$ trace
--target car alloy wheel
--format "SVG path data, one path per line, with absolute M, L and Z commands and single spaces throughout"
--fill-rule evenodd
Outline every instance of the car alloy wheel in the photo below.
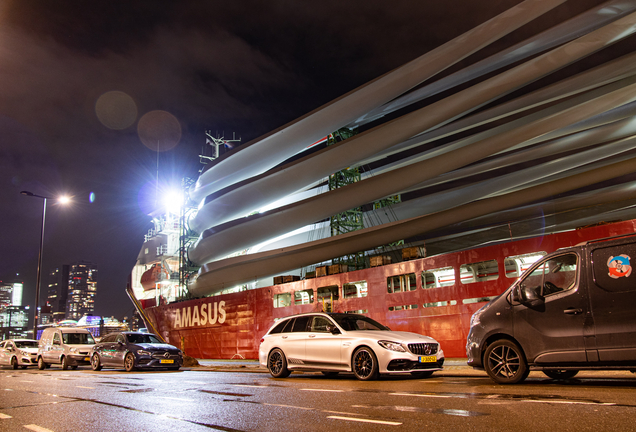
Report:
M 135 367 L 135 359 L 134 354 L 130 353 L 128 353 L 125 358 L 124 361 L 124 366 L 126 371 L 129 372 L 133 371 Z
M 365 347 L 361 347 L 354 352 L 353 359 L 353 374 L 360 380 L 373 380 L 377 378 L 378 374 L 378 368 L 377 359 L 373 351 L 369 348 Z
M 529 371 L 525 357 L 518 345 L 509 340 L 502 339 L 494 342 L 487 348 L 485 355 L 485 369 L 492 380 L 500 384 L 513 384 L 521 382 L 527 378 Z
M 288 377 L 291 373 L 287 367 L 286 358 L 284 354 L 281 350 L 277 348 L 270 353 L 267 364 L 268 365 L 268 369 L 271 375 L 276 378 L 284 378 Z
M 62 359 L 62 369 L 64 370 L 68 370 L 69 366 L 69 364 L 66 356 L 65 355 Z
M 91 366 L 94 371 L 99 371 L 103 368 L 102 367 L 98 354 L 94 354 L 92 358 L 91 359 Z
M 44 362 L 42 357 L 39 357 L 38 360 L 38 369 L 40 370 L 44 370 L 47 366 L 45 362 Z

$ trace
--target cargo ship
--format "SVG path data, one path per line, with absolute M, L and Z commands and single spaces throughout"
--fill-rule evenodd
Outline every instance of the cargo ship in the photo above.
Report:
M 223 153 L 225 139 L 209 137 L 214 153 L 200 159 L 206 163 L 197 180 L 183 181 L 184 201 L 178 212 L 157 209 L 132 273 L 128 293 L 151 329 L 192 356 L 202 358 L 256 358 L 259 340 L 276 319 L 295 313 L 322 310 L 364 313 L 396 330 L 416 331 L 439 340 L 448 356 L 463 357 L 470 315 L 487 301 L 501 293 L 534 261 L 544 254 L 583 241 L 635 231 L 636 55 L 627 40 L 636 29 L 636 2 L 605 2 L 491 56 L 474 59 L 474 53 L 532 20 L 547 14 L 564 1 L 525 1 L 426 54 L 264 136 Z M 440 78 L 436 75 L 469 56 L 472 64 Z M 591 55 L 610 46 L 616 47 L 602 56 Z
M 341 265 L 322 267 L 325 275 L 299 280 L 294 276 L 286 276 L 289 281 L 267 287 L 160 305 L 156 305 L 154 300 L 141 300 L 139 304 L 155 332 L 183 349 L 188 355 L 198 358 L 230 359 L 234 358 L 257 359 L 260 339 L 277 319 L 297 313 L 328 310 L 338 312 L 361 313 L 387 325 L 392 329 L 430 335 L 439 341 L 448 357 L 466 357 L 465 347 L 471 316 L 476 310 L 508 288 L 525 269 L 547 253 L 589 240 L 636 232 L 636 220 L 629 220 L 471 249 L 424 258 L 413 258 L 397 263 L 378 262 L 376 267 L 353 271 L 342 271 Z M 411 248 L 406 248 L 407 255 L 414 256 Z

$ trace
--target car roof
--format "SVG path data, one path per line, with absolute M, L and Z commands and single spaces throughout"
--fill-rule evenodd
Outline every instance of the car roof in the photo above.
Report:
M 32 339 L 20 338 L 17 338 L 13 339 L 7 339 L 6 342 L 12 341 L 17 342 L 26 342 L 24 341 L 33 342 L 38 342 L 38 340 Z
M 284 319 L 300 317 L 310 315 L 319 315 L 333 317 L 337 316 L 358 317 L 363 316 L 361 317 L 366 317 L 365 315 L 359 314 L 344 313 L 324 312 L 305 312 L 307 313 L 302 313 L 288 316 L 284 317 L 281 317 L 277 322 Z

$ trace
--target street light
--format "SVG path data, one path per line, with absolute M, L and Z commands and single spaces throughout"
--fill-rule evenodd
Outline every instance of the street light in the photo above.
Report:
M 45 219 L 47 199 L 52 199 L 52 198 L 35 194 L 28 191 L 20 191 L 22 195 L 34 197 L 43 199 L 42 223 L 37 270 L 36 290 L 33 329 L 33 339 L 37 339 L 37 332 L 39 309 L 40 286 L 41 282 L 41 273 L 43 250 Z M 59 199 L 59 203 L 67 203 L 70 199 L 67 197 L 63 197 Z

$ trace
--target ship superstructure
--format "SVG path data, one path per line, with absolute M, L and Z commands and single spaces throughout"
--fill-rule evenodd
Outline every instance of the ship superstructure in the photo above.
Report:
M 427 258 L 485 245 L 494 245 L 561 232 L 601 222 L 636 218 L 634 192 L 636 155 L 636 53 L 632 52 L 636 20 L 636 1 L 608 1 L 536 35 L 439 78 L 438 74 L 533 20 L 551 12 L 565 0 L 524 1 L 466 33 L 269 134 L 214 157 L 186 193 L 195 211 L 154 218 L 155 229 L 146 239 L 133 274 L 133 291 L 165 337 L 194 337 L 195 328 L 211 344 L 230 344 L 213 355 L 249 352 L 239 349 L 279 316 L 273 308 L 294 307 L 274 295 L 282 290 L 312 308 L 323 308 L 345 298 L 345 292 L 369 293 L 369 298 L 345 310 L 367 310 L 370 315 L 393 322 L 386 309 L 407 306 L 414 320 L 432 320 L 425 304 L 446 301 L 459 329 L 473 305 L 459 301 L 495 296 L 500 287 L 480 296 L 461 291 L 462 270 L 454 263 L 443 264 L 434 278 L 454 277 L 438 301 L 427 295 L 388 306 L 383 292 L 406 286 L 418 293 L 432 286 L 427 282 Z M 328 188 L 328 177 L 345 169 L 354 174 L 342 188 Z M 359 229 L 335 232 L 326 220 L 354 220 Z M 345 139 L 321 145 L 340 130 L 357 130 Z M 251 323 L 224 331 L 225 336 L 213 329 L 226 322 Z M 411 277 L 393 280 L 395 271 L 415 265 Z M 240 295 L 244 305 L 229 306 L 229 295 Z M 341 261 L 345 256 L 357 256 L 355 268 Z M 444 332 L 434 325 L 418 323 L 419 329 Z M 474 271 L 492 270 L 467 259 Z M 438 340 L 451 340 L 443 334 L 428 333 Z M 321 278 L 338 276 L 331 285 Z M 526 248 L 530 255 L 542 249 Z

